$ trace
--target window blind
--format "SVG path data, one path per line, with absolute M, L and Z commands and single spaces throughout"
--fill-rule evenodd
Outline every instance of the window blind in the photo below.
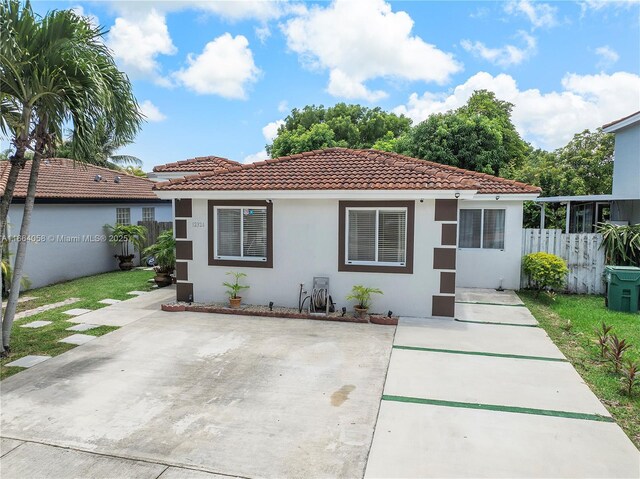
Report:
M 459 248 L 481 248 L 481 242 L 482 210 L 478 209 L 460 209 L 459 242 Z
M 405 263 L 406 250 L 405 246 L 406 242 L 406 211 L 394 211 L 380 210 L 378 224 L 378 262 Z
M 266 209 L 258 209 L 246 208 L 242 210 L 243 212 L 243 257 L 249 257 L 266 258 L 267 242 L 267 222 Z
M 355 261 L 376 262 L 376 210 L 349 210 L 348 219 L 348 250 L 347 261 Z
M 486 209 L 484 212 L 483 237 L 483 248 L 496 249 L 504 249 L 505 216 L 505 210 L 501 209 Z
M 233 256 L 237 257 L 241 256 L 241 209 L 217 209 L 217 256 Z

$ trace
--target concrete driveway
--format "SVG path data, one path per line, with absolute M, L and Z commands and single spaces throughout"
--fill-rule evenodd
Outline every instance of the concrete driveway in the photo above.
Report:
M 640 478 L 640 453 L 542 329 L 514 293 L 488 290 L 462 290 L 457 297 L 456 321 L 429 319 L 401 318 L 396 335 L 378 420 L 365 476 L 369 478 L 429 477 L 580 478 Z
M 255 318 L 193 313 L 166 313 L 155 311 L 117 330 L 3 381 L 1 394 L 2 478 L 77 477 L 212 478 L 204 472 L 246 477 L 362 477 L 371 442 L 394 334 L 393 327 L 303 320 Z M 126 325 L 127 309 L 123 303 L 101 310 L 101 318 L 107 322 L 111 311 L 114 320 Z

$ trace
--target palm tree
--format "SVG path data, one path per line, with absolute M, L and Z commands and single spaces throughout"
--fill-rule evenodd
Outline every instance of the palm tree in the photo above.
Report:
M 117 142 L 130 142 L 138 131 L 142 120 L 129 80 L 124 73 L 120 72 L 101 38 L 104 32 L 70 10 L 51 11 L 41 18 L 35 17 L 28 2 L 22 6 L 16 0 L 4 0 L 0 7 L 0 28 L 3 32 L 3 41 L 0 50 L 0 84 L 2 112 L 2 128 L 10 133 L 15 147 L 11 171 L 20 159 L 24 165 L 24 153 L 29 149 L 34 151 L 19 237 L 28 237 L 41 159 L 53 153 L 62 136 L 63 126 L 71 125 L 74 139 L 71 149 L 76 158 L 88 158 L 94 146 L 92 134 L 101 122 Z M 15 313 L 26 254 L 26 242 L 19 241 L 16 251 L 11 288 L 2 324 L 2 355 L 8 351 L 12 323 Z M 17 52 L 9 52 L 4 43 L 9 43 Z M 6 223 L 6 214 L 2 220 L 2 229 Z M 16 186 L 7 184 L 7 190 Z

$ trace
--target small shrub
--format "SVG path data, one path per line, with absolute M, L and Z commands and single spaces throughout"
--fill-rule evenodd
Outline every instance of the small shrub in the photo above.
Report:
M 640 364 L 629 360 L 623 365 L 621 369 L 622 375 L 621 381 L 626 394 L 631 397 L 633 395 L 633 391 L 636 386 L 640 385 Z
M 240 285 L 240 279 L 247 276 L 246 273 L 229 271 L 230 272 L 225 273 L 234 277 L 234 282 L 224 282 L 223 284 L 227 289 L 226 293 L 229 297 L 233 299 L 238 298 L 238 294 L 241 290 L 249 288 L 249 285 Z
M 548 289 L 559 289 L 564 287 L 568 270 L 566 263 L 563 259 L 555 255 L 544 252 L 527 254 L 523 259 L 523 267 L 524 271 L 529 277 L 529 279 L 537 290 L 537 297 L 541 291 Z
M 619 339 L 614 333 L 610 338 L 607 344 L 607 358 L 611 361 L 614 366 L 615 372 L 619 372 L 622 363 L 623 357 L 627 349 L 629 349 L 631 345 L 627 343 L 626 339 Z
M 371 301 L 371 294 L 384 294 L 380 289 L 367 287 L 360 285 L 356 285 L 352 287 L 352 291 L 350 295 L 348 295 L 346 299 L 356 301 L 357 303 L 356 307 L 363 309 L 368 309 L 370 305 Z
M 604 358 L 607 350 L 607 346 L 610 338 L 609 333 L 613 327 L 606 325 L 603 321 L 600 329 L 596 331 L 597 337 L 597 341 L 600 348 L 601 357 Z

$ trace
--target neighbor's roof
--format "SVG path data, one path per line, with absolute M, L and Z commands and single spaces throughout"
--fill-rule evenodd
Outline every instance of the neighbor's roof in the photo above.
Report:
M 248 190 L 476 190 L 482 194 L 538 194 L 541 188 L 510 180 L 392 153 L 375 150 L 356 150 L 340 148 L 328 148 L 247 164 L 228 167 L 223 170 L 195 175 L 156 184 L 155 190 L 223 190 L 227 191 Z
M 636 123 L 640 121 L 640 111 L 636 112 L 619 119 L 612 122 L 606 124 L 602 127 L 604 131 L 608 133 L 617 131 L 621 129 Z
M 145 178 L 141 178 L 118 171 L 96 166 L 84 164 L 67 159 L 54 158 L 42 160 L 40 168 L 36 192 L 36 198 L 61 199 L 137 199 L 159 200 L 152 190 L 154 182 Z M 25 198 L 30 175 L 32 162 L 28 161 L 25 167 L 20 171 L 13 198 Z M 1 161 L 0 166 L 0 192 L 4 192 L 11 165 L 9 161 Z M 99 181 L 95 181 L 97 174 L 101 177 Z M 116 177 L 120 178 L 119 182 L 115 181 Z
M 207 156 L 205 157 L 199 157 L 162 165 L 155 166 L 153 169 L 154 172 L 212 172 L 220 168 L 225 169 L 231 166 L 236 166 L 240 164 L 238 162 L 224 158 L 215 156 Z

